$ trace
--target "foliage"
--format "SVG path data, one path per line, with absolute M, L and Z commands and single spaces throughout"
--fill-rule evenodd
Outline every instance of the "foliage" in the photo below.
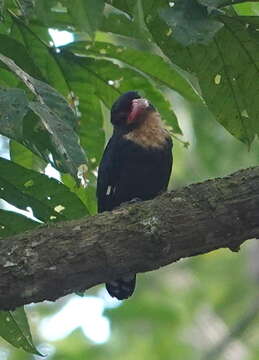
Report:
M 2 337 L 16 347 L 24 349 L 25 351 L 39 355 L 41 355 L 34 346 L 32 340 L 30 333 L 29 325 L 27 319 L 25 312 L 23 308 L 19 308 L 18 310 L 12 311 L 1 312 L 0 315 L 1 322 L 0 323 L 0 333 Z
M 258 153 L 255 146 L 248 157 L 243 148 L 234 138 L 239 140 L 250 148 L 259 132 L 258 72 L 259 66 L 257 57 L 258 49 L 259 4 L 236 0 L 178 0 L 171 2 L 160 0 L 0 0 L 0 133 L 9 139 L 10 160 L 0 159 L 0 192 L 3 200 L 21 210 L 31 209 L 33 218 L 11 211 L 5 203 L 0 210 L 0 236 L 5 237 L 37 226 L 41 223 L 71 219 L 96 213 L 95 192 L 96 171 L 105 143 L 110 132 L 107 116 L 113 101 L 123 92 L 134 89 L 149 99 L 157 108 L 174 136 L 181 140 L 175 147 L 175 184 L 201 180 L 209 176 L 219 176 L 240 167 L 256 163 Z M 22 324 L 2 322 L 0 335 L 12 344 L 31 352 L 35 352 L 25 314 L 22 308 L 11 314 L 13 319 L 20 318 Z M 175 329 L 165 326 L 166 320 L 160 324 L 168 331 L 175 331 L 181 320 L 175 310 L 160 297 L 157 301 L 164 305 L 164 310 L 158 316 L 166 319 L 171 316 L 175 323 Z M 68 30 L 73 36 L 72 43 L 57 47 L 50 36 L 49 29 Z M 123 307 L 110 315 L 119 321 L 129 316 L 136 320 L 138 312 L 133 304 L 127 307 L 127 314 L 123 314 Z M 157 310 L 146 294 L 143 299 L 136 299 L 136 306 L 146 307 L 146 317 L 153 316 Z M 191 346 L 181 352 L 181 341 L 174 341 L 178 358 L 188 358 L 192 352 Z M 168 357 L 170 345 L 158 331 L 153 336 L 164 345 L 162 357 Z M 49 163 L 59 172 L 59 181 L 46 176 L 46 168 Z M 192 113 L 187 127 L 182 119 L 182 108 Z M 180 143 L 187 144 L 186 138 L 191 142 L 191 153 L 184 153 Z M 214 119 L 226 129 L 234 139 L 214 123 Z M 87 184 L 86 190 L 79 187 L 80 181 Z M 140 358 L 146 354 L 143 348 L 139 348 Z M 134 343 L 137 349 L 140 345 L 135 337 Z M 23 341 L 17 343 L 21 331 Z M 125 320 L 130 330 L 130 320 Z M 195 140 L 200 144 L 195 149 Z M 3 311 L 0 316 L 7 319 Z M 187 295 L 195 299 L 195 294 Z

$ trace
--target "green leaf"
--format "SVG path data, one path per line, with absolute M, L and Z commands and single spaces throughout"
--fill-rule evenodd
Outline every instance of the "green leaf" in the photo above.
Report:
M 226 0 L 197 0 L 199 4 L 203 5 L 204 6 L 208 7 L 209 10 L 218 8 L 219 7 L 226 3 Z
M 34 171 L 26 169 L 12 162 L 0 157 L 0 197 L 18 208 L 26 210 L 29 206 L 31 208 L 35 217 L 44 222 L 49 222 L 73 219 L 82 217 L 88 213 L 87 209 L 77 196 L 70 191 L 65 185 L 54 179 Z
M 5 0 L 0 0 L 0 23 L 3 19 L 3 15 L 5 6 Z
M 66 46 L 71 51 L 77 52 L 88 55 L 88 56 L 92 54 L 96 56 L 114 59 L 122 61 L 126 65 L 135 69 L 140 72 L 142 72 L 155 81 L 176 91 L 185 97 L 192 101 L 200 101 L 200 99 L 190 84 L 182 75 L 179 71 L 161 57 L 153 54 L 148 54 L 148 62 L 147 59 L 147 53 L 119 46 L 117 47 L 111 44 L 103 43 L 99 42 L 94 44 L 82 41 Z
M 39 172 L 43 172 L 47 165 L 45 161 L 43 161 L 40 157 L 36 156 L 33 152 L 19 143 L 13 140 L 12 139 L 9 143 L 10 153 L 10 157 L 12 161 L 28 169 L 31 169 Z
M 132 20 L 130 16 L 124 12 L 107 4 L 106 5 L 104 10 L 104 14 L 101 26 L 100 25 L 100 30 L 102 30 L 107 36 L 110 32 L 111 33 L 119 34 L 136 38 L 139 34 L 136 31 L 135 25 Z
M 56 115 L 49 107 L 44 104 L 41 104 L 37 102 L 30 102 L 29 105 L 33 112 L 39 116 L 44 126 L 52 136 L 52 141 L 54 149 L 54 154 L 56 155 L 53 159 L 56 168 L 57 168 L 64 172 L 68 172 L 74 176 L 74 178 L 77 178 L 78 169 L 81 165 L 85 163 L 84 155 L 82 149 L 78 144 L 78 137 L 69 124 L 63 121 L 63 118 Z
M 95 59 L 81 56 L 77 56 L 70 51 L 70 45 L 65 47 L 61 48 L 61 52 L 58 56 L 63 69 L 66 74 L 66 78 L 69 83 L 77 83 L 81 82 L 81 84 L 87 91 L 92 92 L 102 100 L 108 108 L 111 107 L 116 98 L 120 95 L 120 91 L 113 86 L 109 85 L 108 80 L 110 79 L 109 74 L 110 68 L 104 65 L 107 65 L 107 61 L 102 61 Z M 87 93 L 84 94 L 87 96 Z
M 71 2 L 70 0 L 67 4 L 68 12 L 70 13 L 75 25 L 79 28 L 80 31 L 85 31 L 93 40 L 95 31 L 97 30 L 100 24 L 104 7 L 105 1 L 103 0 L 74 0 Z
M 12 311 L 0 311 L 0 336 L 8 342 L 17 348 L 21 348 L 27 352 L 38 355 L 43 356 L 36 348 L 33 343 L 33 342 L 28 322 L 27 317 L 25 311 L 23 307 L 22 307 Z
M 60 116 L 68 123 L 75 128 L 75 116 L 73 110 L 69 107 L 67 102 L 65 98 L 61 95 L 53 88 L 47 84 L 43 82 L 32 77 L 15 64 L 13 60 L 5 56 L 0 54 L 0 59 L 3 63 L 7 65 L 10 70 L 28 87 L 41 103 L 45 104 L 55 112 L 59 116 Z
M 130 14 L 132 10 L 132 7 L 131 9 L 130 5 L 127 0 L 108 0 L 107 3 L 125 12 Z
M 56 51 L 55 48 L 51 48 L 49 44 L 52 40 L 48 32 L 48 28 L 39 25 L 34 23 L 30 25 L 30 28 L 24 25 L 20 18 L 13 16 L 12 17 L 13 22 L 11 30 L 11 36 L 20 41 L 23 45 L 23 46 L 30 55 L 29 62 L 31 57 L 32 58 L 37 68 L 39 68 L 42 75 L 40 76 L 31 73 L 29 69 L 26 70 L 25 64 L 19 64 L 19 51 L 9 56 L 8 54 L 3 54 L 9 57 L 28 74 L 51 85 L 65 97 L 70 91 L 70 89 L 64 78 L 62 71 L 54 55 Z M 26 63 L 26 58 L 24 58 Z
M 78 96 L 79 100 L 79 110 L 82 115 L 80 121 L 79 133 L 82 145 L 87 151 L 88 156 L 89 160 L 89 167 L 96 167 L 100 160 L 103 151 L 105 139 L 103 128 L 103 115 L 102 110 L 101 103 L 100 99 L 92 93 L 90 91 L 87 95 L 83 93 L 85 87 L 81 87 L 79 83 L 73 85 L 72 83 L 73 89 Z
M 207 46 L 194 44 L 187 47 L 183 46 L 176 41 L 173 36 L 167 36 L 168 28 L 154 13 L 149 18 L 148 26 L 153 36 L 165 54 L 177 64 L 187 71 L 196 75 L 199 81 L 202 95 L 206 102 L 210 110 L 215 116 L 217 121 L 221 123 L 231 134 L 246 144 L 250 145 L 255 135 L 259 133 L 259 104 L 257 100 L 259 89 L 259 84 L 256 80 L 259 75 L 257 55 L 259 51 L 258 32 L 255 30 L 259 28 L 259 18 L 255 17 L 245 18 L 246 17 L 233 18 L 222 16 L 220 18 L 224 26 Z
M 77 57 L 73 54 L 63 50 L 63 47 L 61 53 L 57 54 L 58 60 L 63 70 L 66 75 L 66 79 L 69 83 L 72 91 L 73 91 L 73 97 L 72 101 L 77 104 L 77 108 L 79 116 L 79 121 L 78 132 L 80 136 L 80 140 L 83 147 L 87 152 L 87 156 L 90 160 L 88 164 L 89 167 L 96 166 L 100 159 L 104 146 L 103 115 L 101 109 L 101 100 L 110 106 L 120 93 L 109 85 L 107 80 L 99 73 L 99 67 L 97 62 L 93 59 L 85 59 Z
M 26 48 L 18 41 L 9 36 L 0 33 L 1 53 L 4 55 L 10 58 L 20 67 L 26 72 L 32 76 L 39 78 L 39 79 L 43 80 L 43 77 L 41 71 L 36 65 L 33 59 L 30 55 Z M 1 64 L 0 66 L 2 66 L 2 62 Z
M 106 30 L 109 32 L 114 32 L 115 28 L 114 25 L 117 27 L 117 33 L 131 36 L 132 37 L 141 39 L 150 45 L 150 35 L 146 27 L 144 19 L 144 14 L 141 0 L 125 0 L 123 5 L 118 1 L 112 6 L 107 5 L 104 12 L 105 17 L 109 16 L 109 29 Z M 120 11 L 116 8 L 114 6 L 119 6 L 124 12 Z M 117 22 L 118 27 L 112 23 L 112 20 Z M 127 22 L 125 21 L 127 18 Z
M 29 106 L 40 118 L 44 129 L 49 133 L 49 136 L 53 146 L 53 160 L 56 167 L 62 171 L 66 171 L 72 174 L 76 179 L 79 166 L 86 163 L 85 153 L 79 144 L 79 138 L 74 130 L 76 123 L 76 118 L 75 114 L 68 104 L 65 98 L 48 85 L 40 81 L 33 78 L 16 65 L 12 60 L 5 56 L 0 54 L 0 60 L 9 67 L 9 69 L 15 73 L 35 95 L 38 99 L 40 103 L 30 102 Z
M 157 84 L 148 77 L 138 71 L 134 68 L 123 68 L 123 77 L 121 67 L 110 61 L 99 59 L 94 60 L 87 57 L 77 56 L 68 51 L 72 50 L 86 55 L 89 53 L 83 49 L 83 53 L 77 46 L 77 42 L 75 46 L 71 45 L 64 47 L 65 51 L 61 51 L 62 63 L 65 69 L 74 68 L 68 74 L 68 79 L 76 95 L 79 95 L 79 105 L 84 107 L 86 111 L 80 110 L 82 114 L 86 114 L 86 119 L 80 122 L 80 129 L 85 126 L 84 121 L 91 122 L 87 116 L 87 112 L 93 116 L 92 124 L 94 124 L 94 114 L 91 110 L 92 105 L 86 109 L 86 106 L 91 98 L 83 91 L 79 89 L 85 87 L 77 80 L 80 75 L 80 68 L 74 65 L 79 64 L 90 74 L 86 74 L 85 80 L 90 87 L 90 81 L 93 89 L 103 101 L 108 108 L 110 108 L 114 100 L 121 94 L 131 89 L 135 89 L 148 98 L 159 110 L 163 118 L 173 129 L 176 133 L 181 133 L 176 117 L 171 106 L 165 97 L 163 93 L 159 91 Z M 90 80 L 93 74 L 95 74 L 96 79 Z M 96 86 L 102 78 L 102 82 L 98 87 Z M 80 134 L 82 139 L 83 130 Z M 95 138 L 95 134 L 90 137 Z M 87 147 L 87 137 L 85 143 Z M 111 85 L 107 84 L 112 81 Z M 88 93 L 91 91 L 88 88 Z M 89 135 L 91 135 L 92 128 Z M 102 146 L 101 151 L 104 150 Z M 97 119 L 95 119 L 96 124 Z
M 222 26 L 222 24 L 209 16 L 207 7 L 201 5 L 195 0 L 177 0 L 172 8 L 166 7 L 160 10 L 160 15 L 171 28 L 175 39 L 185 46 L 192 44 L 199 43 L 207 43 L 212 40 L 212 39 Z
M 20 6 L 20 8 L 24 17 L 28 17 L 32 15 L 34 10 L 35 4 L 35 0 L 19 0 Z
M 30 219 L 27 217 L 15 212 L 6 210 L 0 209 L 0 239 L 4 237 L 11 236 L 28 230 L 34 228 L 39 225 L 39 223 Z
M 241 3 L 234 6 L 234 8 L 236 12 L 238 15 L 247 16 L 258 16 L 259 14 L 259 5 L 258 3 L 250 2 L 244 2 L 246 3 Z
M 17 139 L 17 140 L 21 141 L 23 137 L 23 119 L 26 114 L 28 110 L 28 101 L 26 95 L 24 91 L 20 89 L 10 88 L 12 89 L 4 89 L 0 88 L 0 133 L 8 137 Z
M 85 204 L 90 215 L 95 215 L 97 212 L 96 191 L 96 178 L 93 174 L 89 174 L 88 178 L 89 182 L 86 188 L 78 187 L 74 180 L 70 175 L 66 174 L 62 176 L 62 180 L 65 185 Z

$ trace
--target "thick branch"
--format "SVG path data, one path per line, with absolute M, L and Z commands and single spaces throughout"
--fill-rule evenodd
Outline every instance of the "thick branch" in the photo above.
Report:
M 251 238 L 259 238 L 259 167 L 240 171 L 230 176 L 192 185 L 176 191 L 162 195 L 151 201 L 127 205 L 113 211 L 75 221 L 40 227 L 33 231 L 28 232 L 0 241 L 0 309 L 11 309 L 19 305 L 46 300 L 54 300 L 69 293 L 87 288 L 128 274 L 153 270 L 182 258 L 204 253 L 224 246 L 236 251 L 244 241 Z

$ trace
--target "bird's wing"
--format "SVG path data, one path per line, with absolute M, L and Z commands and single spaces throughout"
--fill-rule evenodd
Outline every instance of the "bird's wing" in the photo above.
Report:
M 143 200 L 151 199 L 161 192 L 166 190 L 171 172 L 172 162 L 171 139 L 163 149 L 155 151 L 145 149 L 131 141 L 126 140 L 122 137 L 113 136 L 108 144 L 106 148 L 99 168 L 97 186 L 98 210 L 99 212 L 111 210 L 123 203 L 131 200 L 134 198 L 139 198 Z
M 116 181 L 117 176 L 118 178 L 117 171 L 118 166 L 115 166 L 116 161 L 115 157 L 118 150 L 118 139 L 114 134 L 109 141 L 105 149 L 98 171 L 97 186 L 97 190 L 96 195 L 97 193 L 98 207 L 98 212 L 100 212 L 112 210 L 113 206 L 113 194 L 114 188 Z

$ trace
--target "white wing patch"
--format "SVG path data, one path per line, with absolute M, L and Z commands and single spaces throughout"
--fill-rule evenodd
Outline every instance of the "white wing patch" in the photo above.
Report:
M 112 188 L 110 184 L 107 188 L 106 195 L 110 195 L 111 193 Z

